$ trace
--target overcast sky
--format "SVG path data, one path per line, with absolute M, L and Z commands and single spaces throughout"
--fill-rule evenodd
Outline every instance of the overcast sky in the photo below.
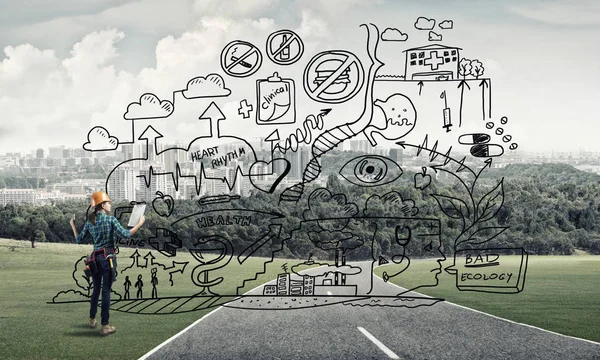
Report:
M 485 75 L 493 80 L 493 121 L 507 115 L 511 121 L 506 127 L 524 151 L 557 151 L 600 150 L 598 135 L 600 128 L 600 46 L 600 2 L 596 0 L 473 1 L 437 0 L 422 1 L 362 0 L 148 0 L 130 1 L 108 0 L 29 0 L 20 2 L 0 0 L 0 153 L 63 145 L 80 148 L 85 142 L 91 128 L 101 125 L 121 141 L 131 140 L 131 121 L 123 118 L 129 104 L 140 101 L 141 94 L 153 93 L 161 100 L 173 101 L 173 91 L 186 89 L 188 79 L 213 73 L 220 74 L 231 92 L 231 96 L 213 99 L 227 116 L 221 131 L 236 136 L 267 136 L 274 128 L 257 126 L 253 118 L 243 119 L 237 112 L 241 99 L 255 104 L 256 81 L 277 71 L 296 82 L 297 99 L 297 124 L 281 127 L 280 137 L 293 133 L 306 116 L 327 107 L 332 108 L 332 124 L 356 119 L 362 108 L 360 96 L 344 105 L 311 103 L 302 90 L 302 73 L 312 57 L 322 51 L 337 49 L 355 52 L 367 71 L 366 32 L 359 24 L 372 22 L 382 31 L 391 26 L 409 35 L 401 47 L 382 42 L 378 50 L 388 73 L 393 73 L 397 64 L 403 65 L 402 49 L 430 44 L 424 31 L 416 30 L 413 24 L 420 15 L 438 21 L 453 20 L 452 30 L 435 29 L 444 36 L 442 44 L 461 47 L 463 56 L 481 60 L 485 67 Z M 252 77 L 235 78 L 225 75 L 219 63 L 221 51 L 232 40 L 250 41 L 263 51 L 268 35 L 280 29 L 291 29 L 301 37 L 306 48 L 298 63 L 286 67 L 276 66 L 264 55 L 262 68 Z M 197 118 L 206 107 L 207 102 L 175 100 L 175 113 L 166 119 L 136 124 L 151 124 L 165 136 L 164 142 L 185 141 L 203 134 Z M 419 126 L 425 126 L 428 119 L 419 118 Z

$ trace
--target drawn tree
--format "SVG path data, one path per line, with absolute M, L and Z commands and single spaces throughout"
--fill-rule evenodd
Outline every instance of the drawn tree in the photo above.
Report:
M 462 58 L 459 63 L 459 71 L 458 69 L 459 75 L 461 75 L 465 80 L 466 76 L 471 75 L 472 70 L 473 66 L 471 60 L 466 58 Z
M 309 200 L 309 208 L 302 213 L 305 220 L 313 220 L 312 226 L 308 233 L 310 239 L 315 246 L 325 251 L 335 251 L 335 266 L 337 267 L 346 265 L 346 257 L 347 253 L 362 245 L 364 241 L 350 231 L 345 230 L 351 218 L 358 215 L 358 205 L 347 201 L 345 194 L 332 194 L 327 188 L 320 188 L 311 193 Z M 334 275 L 335 285 L 339 285 L 340 275 L 336 271 Z M 341 278 L 342 286 L 345 282 L 345 275 L 342 274 Z
M 485 70 L 483 65 L 479 60 L 475 59 L 471 61 L 472 68 L 471 75 L 475 76 L 476 79 L 483 75 L 484 71 Z

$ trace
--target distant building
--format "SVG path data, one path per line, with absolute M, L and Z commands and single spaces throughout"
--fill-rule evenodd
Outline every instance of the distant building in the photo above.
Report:
M 44 150 L 42 148 L 38 148 L 36 151 L 36 158 L 39 159 L 43 159 L 44 157 Z
M 136 190 L 137 172 L 132 167 L 121 165 L 111 175 L 108 182 L 108 193 L 111 200 L 116 201 L 124 200 L 133 201 L 137 200 L 136 197 Z
M 61 147 L 50 147 L 49 150 L 48 156 L 49 158 L 58 159 L 62 159 L 63 157 L 64 146 L 59 146 Z
M 434 44 L 431 45 L 405 50 L 406 55 L 405 66 L 405 80 L 450 80 L 459 78 L 458 71 L 458 66 L 460 59 L 459 52 L 460 48 Z
M 32 189 L 0 189 L 0 205 L 4 206 L 8 204 L 15 204 L 26 203 L 35 204 L 36 200 L 36 190 Z

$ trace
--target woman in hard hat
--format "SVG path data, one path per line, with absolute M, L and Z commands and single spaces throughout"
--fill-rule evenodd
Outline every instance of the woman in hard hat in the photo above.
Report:
M 112 284 L 114 280 L 113 271 L 116 271 L 116 261 L 114 245 L 118 238 L 127 238 L 134 234 L 144 223 L 145 217 L 141 216 L 140 220 L 132 229 L 128 230 L 123 227 L 114 216 L 107 215 L 111 210 L 111 200 L 105 192 L 99 191 L 93 193 L 90 200 L 94 210 L 88 217 L 81 232 L 77 233 L 73 216 L 70 221 L 71 226 L 77 243 L 81 243 L 88 233 L 92 236 L 93 240 L 94 248 L 92 255 L 97 265 L 97 271 L 92 275 L 94 287 L 90 301 L 90 311 L 89 326 L 94 329 L 96 325 L 95 315 L 96 316 L 100 292 L 102 293 L 101 306 L 101 335 L 108 335 L 115 332 L 115 327 L 109 324 L 110 295 Z

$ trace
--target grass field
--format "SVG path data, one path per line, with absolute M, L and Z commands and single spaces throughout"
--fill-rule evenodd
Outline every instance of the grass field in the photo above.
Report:
M 90 252 L 92 246 L 39 243 L 32 250 L 28 241 L 0 240 L 0 358 L 15 359 L 68 359 L 72 358 L 95 359 L 107 358 L 136 359 L 213 309 L 170 315 L 141 315 L 111 311 L 111 323 L 117 327 L 117 335 L 102 338 L 97 330 L 87 329 L 88 303 L 58 304 L 46 304 L 59 291 L 73 288 L 72 272 L 75 261 Z M 573 336 L 600 341 L 600 289 L 598 277 L 600 273 L 600 256 L 540 257 L 530 256 L 525 290 L 518 294 L 492 294 L 458 291 L 455 286 L 455 278 L 445 273 L 440 274 L 440 284 L 435 288 L 422 288 L 417 291 L 430 296 L 442 297 L 449 301 L 505 318 Z M 285 262 L 292 266 L 292 261 L 278 260 L 268 267 L 268 272 L 245 286 L 244 292 L 274 278 Z M 184 289 L 176 277 L 175 286 L 161 290 L 160 296 L 177 295 Z M 412 266 L 428 269 L 432 268 L 430 260 L 413 261 Z M 131 250 L 121 249 L 119 267 L 127 266 L 126 256 Z M 410 283 L 397 284 L 406 287 L 416 286 L 421 279 L 412 277 Z M 252 259 L 255 270 L 262 267 L 261 259 Z M 375 269 L 379 276 L 393 264 Z M 233 272 L 226 277 L 241 276 Z M 97 350 L 101 347 L 107 350 L 103 353 Z
M 444 272 L 439 275 L 439 285 L 435 287 L 419 288 L 416 292 L 435 297 L 441 297 L 448 301 L 504 318 L 531 325 L 563 334 L 600 342 L 600 280 L 600 256 L 529 256 L 525 286 L 523 291 L 517 294 L 496 294 L 466 291 L 459 291 L 456 287 L 456 278 Z M 393 278 L 389 280 L 404 288 L 412 288 L 418 285 L 421 280 L 416 276 L 405 283 L 396 283 Z M 422 267 L 424 270 L 432 268 L 432 260 L 413 261 L 410 266 Z M 381 277 L 383 271 L 391 272 L 396 265 L 387 265 L 376 268 L 375 273 Z M 520 258 L 515 257 L 510 260 L 516 263 Z
M 87 326 L 89 303 L 57 304 L 46 304 L 60 291 L 74 288 L 72 274 L 76 260 L 92 251 L 90 245 L 36 243 L 36 248 L 32 249 L 29 242 L 0 239 L 0 359 L 15 359 L 136 359 L 214 309 L 167 315 L 142 315 L 111 311 L 111 324 L 117 327 L 117 335 L 105 337 L 99 336 L 99 328 L 91 330 Z M 267 274 L 259 276 L 257 280 L 246 284 L 242 293 L 276 277 L 276 273 L 282 273 L 281 265 L 287 262 L 290 267 L 294 261 L 277 260 L 268 266 Z M 159 296 L 181 295 L 182 288 L 175 280 L 175 286 L 162 289 Z M 119 268 L 127 265 L 126 257 L 132 250 L 122 248 L 119 257 Z M 262 269 L 263 259 L 250 259 L 249 268 Z M 227 278 L 239 277 L 243 274 L 230 273 Z M 145 289 L 150 282 L 149 277 L 145 282 Z M 123 281 L 122 275 L 115 284 Z M 131 291 L 134 295 L 136 289 L 132 286 Z M 100 314 L 99 308 L 97 318 L 99 324 Z M 227 294 L 235 294 L 235 289 Z M 178 261 L 182 260 L 178 254 Z M 188 259 L 194 261 L 190 255 Z

